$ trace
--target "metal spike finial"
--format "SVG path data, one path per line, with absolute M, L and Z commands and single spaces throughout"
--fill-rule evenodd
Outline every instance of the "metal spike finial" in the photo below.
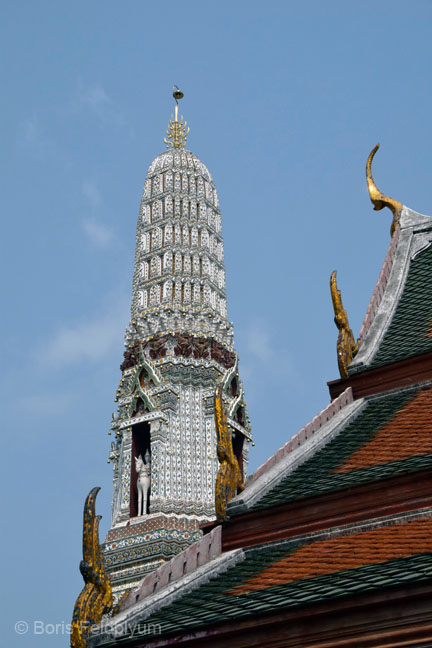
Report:
M 164 138 L 164 142 L 168 148 L 184 148 L 186 143 L 187 136 L 190 130 L 187 126 L 187 122 L 183 122 L 183 117 L 182 115 L 179 121 L 178 114 L 178 101 L 183 98 L 184 94 L 175 84 L 173 87 L 173 97 L 176 103 L 174 117 L 172 115 L 166 133 L 168 138 Z

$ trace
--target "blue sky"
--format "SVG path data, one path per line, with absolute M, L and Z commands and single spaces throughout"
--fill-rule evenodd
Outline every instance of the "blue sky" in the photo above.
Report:
M 61 623 L 69 623 L 74 602 L 82 584 L 79 568 L 83 499 L 92 486 L 102 486 L 97 509 L 103 515 L 102 538 L 109 526 L 112 471 L 106 461 L 110 443 L 108 432 L 123 349 L 123 333 L 128 320 L 136 226 L 140 197 L 148 165 L 164 148 L 162 140 L 173 108 L 170 89 L 175 82 L 185 92 L 181 110 L 191 129 L 188 146 L 212 171 L 221 202 L 227 274 L 229 318 L 234 322 L 236 342 L 256 444 L 251 455 L 252 469 L 261 463 L 329 402 L 326 381 L 337 378 L 336 339 L 328 282 L 335 267 L 353 331 L 357 335 L 389 243 L 390 211 L 373 212 L 363 175 L 367 155 L 378 140 L 382 144 L 374 163 L 375 180 L 382 191 L 421 212 L 432 214 L 431 39 L 432 4 L 427 1 L 303 2 L 241 0 L 215 3 L 126 1 L 60 2 L 2 2 L 1 77 L 3 94 L 1 132 L 3 306 L 1 319 L 3 422 L 3 492 L 2 579 L 8 599 L 2 603 L 6 625 L 1 632 L 8 647 L 68 645 Z M 34 634 L 34 622 L 60 625 L 50 634 Z M 29 622 L 29 632 L 21 637 L 13 629 L 19 619 Z

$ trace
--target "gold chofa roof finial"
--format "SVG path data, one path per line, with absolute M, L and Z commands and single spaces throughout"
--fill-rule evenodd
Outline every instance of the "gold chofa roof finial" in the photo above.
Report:
M 187 127 L 187 122 L 183 122 L 183 117 L 182 115 L 179 122 L 178 116 L 178 100 L 184 97 L 183 93 L 177 86 L 173 86 L 173 96 L 176 102 L 174 119 L 172 115 L 166 133 L 168 138 L 164 138 L 164 142 L 168 148 L 184 148 L 189 130 Z
M 336 270 L 331 274 L 330 281 L 330 288 L 334 311 L 334 320 L 339 332 L 337 343 L 337 355 L 340 374 L 342 379 L 348 379 L 348 367 L 354 357 L 357 353 L 360 339 L 356 343 L 351 329 L 349 325 L 348 317 L 342 303 L 341 292 L 338 288 L 336 278 L 337 272 Z
M 223 403 L 223 387 L 220 383 L 215 392 L 215 404 L 214 409 L 215 423 L 217 435 L 217 454 L 219 462 L 219 468 L 216 479 L 215 494 L 215 503 L 216 515 L 218 522 L 222 522 L 227 519 L 226 509 L 228 502 L 235 496 L 238 491 L 244 490 L 244 486 L 241 471 L 236 457 L 233 450 L 232 437 L 228 428 L 228 422 Z
M 393 219 L 390 231 L 392 237 L 396 228 L 399 223 L 400 215 L 403 205 L 399 202 L 385 195 L 379 191 L 374 182 L 372 175 L 371 167 L 373 158 L 380 145 L 378 143 L 374 148 L 369 155 L 366 166 L 366 175 L 370 199 L 374 206 L 374 210 L 380 210 L 387 206 L 392 211 L 393 215 Z
M 72 618 L 70 644 L 72 648 L 87 648 L 92 634 L 92 626 L 100 623 L 104 615 L 116 615 L 122 603 L 131 590 L 128 590 L 115 605 L 110 581 L 106 573 L 98 531 L 101 517 L 95 514 L 95 501 L 100 488 L 95 486 L 90 492 L 85 501 L 83 521 L 83 559 L 80 564 L 80 570 L 84 580 L 84 587 L 76 601 Z

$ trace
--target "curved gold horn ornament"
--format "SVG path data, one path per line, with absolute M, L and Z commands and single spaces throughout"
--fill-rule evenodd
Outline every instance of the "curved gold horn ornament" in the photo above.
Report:
M 226 508 L 228 503 L 235 495 L 238 491 L 242 491 L 244 488 L 241 471 L 236 457 L 234 454 L 231 435 L 228 429 L 228 423 L 226 414 L 223 405 L 223 388 L 221 384 L 216 388 L 215 397 L 215 409 L 214 411 L 217 436 L 217 454 L 219 462 L 219 469 L 217 474 L 215 490 L 215 502 L 216 514 L 218 522 L 222 522 L 227 519 Z
M 72 618 L 70 644 L 72 648 L 87 648 L 89 639 L 92 631 L 92 626 L 99 624 L 102 620 L 103 615 L 109 614 L 111 616 L 117 613 L 121 604 L 131 590 L 127 590 L 119 602 L 114 607 L 111 585 L 105 570 L 102 552 L 100 547 L 98 530 L 101 516 L 96 515 L 95 510 L 96 498 L 100 488 L 95 486 L 90 492 L 85 501 L 83 520 L 83 559 L 80 564 L 80 571 L 83 577 L 85 585 L 76 601 Z
M 336 277 L 337 273 L 336 270 L 331 274 L 330 281 L 330 288 L 334 311 L 334 320 L 339 332 L 337 343 L 337 352 L 338 364 L 341 378 L 345 380 L 348 376 L 347 368 L 358 351 L 358 345 L 360 340 L 356 343 L 351 329 L 349 325 L 348 317 L 342 302 L 341 293 L 338 289 Z
M 399 223 L 400 215 L 403 205 L 399 202 L 383 194 L 377 187 L 373 179 L 371 165 L 372 167 L 372 161 L 380 145 L 378 143 L 372 150 L 368 157 L 366 165 L 366 174 L 368 189 L 371 201 L 374 206 L 374 210 L 380 210 L 387 206 L 392 211 L 393 215 L 393 219 L 390 231 L 392 237 L 396 228 Z

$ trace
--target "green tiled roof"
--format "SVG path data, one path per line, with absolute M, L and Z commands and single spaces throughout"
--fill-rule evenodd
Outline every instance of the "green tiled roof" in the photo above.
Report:
M 426 336 L 432 324 L 432 245 L 417 256 L 411 263 L 403 292 L 389 327 L 384 335 L 376 355 L 369 368 L 373 368 L 424 353 L 432 351 L 432 337 Z
M 379 564 L 368 565 L 331 574 L 297 581 L 239 595 L 228 594 L 231 590 L 276 561 L 285 557 L 300 546 L 296 544 L 288 551 L 279 545 L 278 548 L 267 547 L 259 549 L 253 548 L 245 551 L 246 559 L 208 582 L 145 619 L 143 627 L 146 639 L 163 635 L 183 633 L 205 627 L 206 629 L 233 620 L 237 621 L 248 617 L 273 613 L 278 610 L 303 606 L 352 595 L 405 584 L 423 582 L 432 580 L 432 555 L 428 553 L 417 554 L 406 558 L 395 559 Z M 123 642 L 133 646 L 135 636 L 137 641 L 143 641 L 138 636 L 140 626 L 134 626 L 134 638 L 126 635 L 122 638 L 116 638 L 112 645 L 120 646 Z
M 363 445 L 372 439 L 382 426 L 386 424 L 419 390 L 418 387 L 368 399 L 366 407 L 362 409 L 354 420 L 331 441 L 308 460 L 279 482 L 260 499 L 250 510 L 256 510 L 278 505 L 292 501 L 333 491 L 430 467 L 432 466 L 432 454 L 420 455 L 397 461 L 341 473 L 333 473 L 339 466 Z

